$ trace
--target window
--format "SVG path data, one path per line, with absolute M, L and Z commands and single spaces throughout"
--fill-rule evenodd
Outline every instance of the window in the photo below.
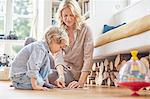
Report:
M 28 36 L 29 36 L 31 28 L 32 18 L 33 9 L 32 6 L 32 0 L 12 0 L 14 1 L 13 4 L 13 32 L 14 30 L 17 34 L 19 39 L 23 39 L 27 37 Z
M 61 1 L 56 0 L 58 1 L 53 1 L 52 4 L 52 25 L 57 25 L 57 22 L 55 18 L 55 13 L 56 15 L 60 2 Z
M 34 0 L 0 0 L 0 56 L 5 53 L 6 54 L 10 56 L 14 57 L 19 50 L 23 47 L 24 43 L 24 39 L 29 36 L 30 36 L 30 34 L 33 18 L 33 1 L 36 1 Z M 19 40 L 2 40 L 4 35 L 6 36 L 10 34 L 8 33 L 12 33 L 12 32 L 16 34 L 17 35 Z
M 13 58 L 21 49 L 23 47 L 24 41 L 20 40 L 13 40 L 15 41 L 7 40 L 1 40 L 0 43 L 0 57 L 4 54 L 6 54 Z
M 4 32 L 4 18 L 5 14 L 4 10 L 5 6 L 4 7 L 5 3 L 5 0 L 0 0 L 0 34 L 1 36 Z
M 26 37 L 30 35 L 31 28 L 33 17 L 33 5 L 32 1 L 34 0 L 0 0 L 0 32 L 1 34 L 5 34 L 5 35 L 10 33 L 10 31 L 14 31 L 18 37 L 18 39 L 22 39 L 21 40 L 26 38 Z M 5 5 L 7 6 L 4 6 Z

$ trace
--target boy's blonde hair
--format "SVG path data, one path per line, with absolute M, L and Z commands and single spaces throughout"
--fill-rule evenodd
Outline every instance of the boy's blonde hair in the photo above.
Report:
M 58 22 L 61 27 L 66 28 L 66 26 L 63 21 L 62 18 L 62 10 L 67 7 L 69 7 L 73 14 L 76 18 L 75 27 L 77 29 L 81 29 L 81 25 L 83 24 L 85 18 L 82 16 L 81 15 L 81 9 L 77 1 L 75 0 L 63 0 L 60 4 L 56 15 Z
M 55 40 L 57 44 L 59 44 L 63 41 L 61 40 L 64 40 L 66 45 L 69 46 L 69 40 L 68 36 L 65 32 L 60 30 L 60 28 L 59 28 L 55 26 L 56 27 L 51 27 L 47 28 L 47 30 L 45 32 L 45 40 L 47 43 L 51 43 L 53 39 L 54 40 Z

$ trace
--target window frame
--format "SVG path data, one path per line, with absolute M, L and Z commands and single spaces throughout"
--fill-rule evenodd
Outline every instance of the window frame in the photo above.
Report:
M 15 8 L 13 6 L 14 0 L 6 0 L 5 3 L 5 11 L 3 17 L 4 15 L 4 35 L 8 35 L 11 30 L 12 32 L 13 28 L 13 24 L 14 26 L 13 22 L 15 18 L 15 17 L 20 18 L 28 19 L 33 20 L 33 15 L 21 15 L 14 13 L 13 9 Z M 31 23 L 32 25 L 32 22 Z
M 4 20 L 5 16 L 5 3 L 6 1 L 5 0 L 1 0 L 2 3 L 3 1 L 2 5 L 4 6 L 0 7 L 4 10 L 1 12 L 0 13 L 0 17 L 4 19 L 0 21 L 4 21 L 2 22 L 3 24 L 0 25 L 3 25 L 3 30 L 2 28 L 3 31 L 0 31 L 0 35 L 3 35 L 4 32 L 4 22 L 5 18 Z M 3 5 L 3 3 L 4 3 L 4 4 Z
M 10 31 L 14 30 L 13 29 L 13 22 L 16 16 L 18 18 L 33 19 L 34 16 L 32 15 L 21 15 L 15 14 L 13 10 L 14 8 L 13 6 L 14 0 L 4 0 L 5 3 L 3 4 L 5 4 L 3 13 L 0 13 L 0 16 L 3 16 L 4 18 L 4 27 L 3 31 L 4 35 L 8 35 Z M 12 49 L 12 46 L 17 46 L 15 45 L 24 46 L 24 41 L 25 41 L 24 39 L 16 40 L 4 39 L 0 39 L 0 47 L 2 47 L 0 50 L 0 56 L 5 53 L 6 54 L 10 56 L 14 56 L 12 57 L 16 56 L 13 54 L 15 54 Z M 32 25 L 32 22 L 31 23 Z M 31 27 L 32 29 L 32 26 Z

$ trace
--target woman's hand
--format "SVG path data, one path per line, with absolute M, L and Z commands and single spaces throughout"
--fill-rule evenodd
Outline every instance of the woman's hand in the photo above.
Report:
M 76 81 L 72 81 L 72 83 L 71 81 L 67 87 L 70 88 L 83 88 L 84 87 L 84 83 L 80 83 Z
M 55 82 L 56 85 L 60 88 L 65 88 L 66 87 L 65 84 L 65 80 L 64 76 L 59 76 L 59 77 Z
M 90 72 L 82 72 L 81 74 L 78 82 L 76 81 L 74 81 L 70 82 L 68 86 L 66 87 L 71 88 L 83 88 L 84 86 L 85 81 L 86 82 L 87 77 L 89 73 Z

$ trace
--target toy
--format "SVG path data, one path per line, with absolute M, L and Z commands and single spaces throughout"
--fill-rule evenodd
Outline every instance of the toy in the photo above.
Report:
M 137 56 L 138 52 L 139 51 L 134 50 L 136 51 L 131 51 L 131 55 L 132 55 L 131 59 L 125 64 L 123 66 L 120 70 L 119 73 L 119 77 L 118 79 L 119 83 L 118 81 L 119 86 L 127 87 L 128 88 L 134 92 L 132 95 L 133 96 L 139 96 L 138 92 L 137 94 L 136 92 L 140 90 L 141 88 L 150 86 L 150 79 L 149 75 L 150 77 L 149 72 L 150 72 L 147 66 L 146 66 L 139 60 Z
M 9 64 L 11 60 L 11 58 L 6 54 L 2 54 L 4 55 L 0 56 L 0 80 L 9 80 L 9 71 L 10 69 Z
M 8 67 L 11 60 L 10 56 L 6 54 L 2 54 L 4 55 L 0 56 L 0 65 L 1 67 L 4 66 Z

